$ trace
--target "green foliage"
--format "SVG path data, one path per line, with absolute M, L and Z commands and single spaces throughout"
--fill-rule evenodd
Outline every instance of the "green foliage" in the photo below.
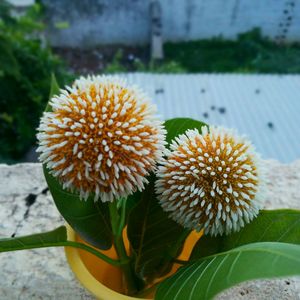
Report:
M 49 174 L 48 170 L 44 166 L 44 174 L 50 191 L 54 201 L 60 213 L 65 219 L 81 237 L 92 245 L 101 249 L 109 249 L 112 244 L 112 237 L 111 226 L 109 217 L 108 204 L 100 201 L 95 202 L 91 197 L 86 201 L 82 201 L 77 194 L 68 192 L 62 189 L 61 185 L 54 177 Z
M 128 66 L 126 66 L 123 51 L 119 49 L 113 58 L 112 62 L 107 65 L 104 72 L 107 73 L 124 73 L 128 71 L 140 72 L 163 73 L 185 73 L 186 71 L 178 62 L 174 61 L 170 61 L 166 62 L 162 61 L 151 61 L 148 63 L 143 62 L 139 59 L 136 58 L 130 66 L 130 71 Z
M 147 64 L 144 63 L 137 59 L 134 61 L 134 65 L 135 71 L 140 72 L 162 73 L 183 73 L 187 72 L 185 68 L 183 68 L 181 64 L 176 61 L 166 61 L 168 62 L 161 61 L 163 62 L 155 61 L 151 61 Z
M 123 52 L 120 48 L 116 53 L 111 63 L 107 65 L 104 72 L 107 73 L 123 73 L 127 71 L 127 70 L 123 64 L 122 65 Z
M 40 234 L 35 234 L 28 236 L 12 238 L 0 238 L 0 252 L 4 252 L 24 249 L 30 249 L 38 247 L 48 247 L 54 243 L 56 245 L 65 242 L 67 239 L 66 227 L 62 226 L 54 230 Z
M 67 235 L 67 231 L 65 226 L 61 226 L 52 231 L 35 234 L 21 237 L 8 238 L 0 239 L 0 252 L 6 252 L 20 250 L 25 250 L 39 248 L 54 247 L 58 247 L 65 246 L 79 248 L 87 251 L 101 259 L 102 259 L 112 264 L 117 266 L 119 265 L 118 261 L 111 259 L 104 255 L 100 252 L 82 243 L 72 241 L 68 241 Z
M 193 73 L 204 72 L 229 73 L 233 72 L 246 73 L 277 73 L 281 74 L 288 73 L 300 73 L 300 47 L 299 43 L 289 44 L 278 44 L 262 36 L 260 30 L 256 28 L 248 32 L 239 35 L 237 40 L 227 40 L 221 37 L 203 40 L 173 43 L 169 42 L 164 44 L 164 50 L 165 58 L 162 62 L 154 61 L 146 62 L 136 58 L 132 63 L 128 63 L 121 50 L 117 52 L 111 64 L 107 66 L 106 73 L 114 73 L 130 71 L 161 73 Z
M 259 73 L 300 73 L 300 44 L 281 45 L 262 37 L 261 33 L 259 29 L 255 29 L 239 35 L 237 40 L 226 40 L 220 37 L 212 39 L 177 43 L 166 43 L 164 46 L 166 61 L 175 61 L 189 72 L 215 72 L 219 73 L 224 72 Z
M 272 278 L 296 275 L 300 275 L 300 246 L 295 244 L 274 242 L 261 242 L 243 245 L 225 252 L 219 252 L 214 255 L 204 257 L 193 262 L 179 269 L 176 273 L 160 283 L 155 296 L 155 300 L 164 300 L 189 299 L 193 300 L 204 299 L 202 300 L 211 299 L 221 291 L 241 282 L 254 279 L 265 278 Z M 113 265 L 120 265 L 119 261 L 113 260 L 89 246 L 78 242 L 68 241 L 67 237 L 66 228 L 63 226 L 52 231 L 21 237 L 0 239 L 0 252 L 31 249 L 37 248 L 69 246 L 85 250 Z M 274 216 L 270 212 L 270 221 Z M 285 228 L 288 233 L 290 228 Z M 284 222 L 281 227 L 284 228 Z M 161 230 L 163 233 L 164 226 Z M 159 218 L 158 222 L 162 222 Z
M 38 21 L 40 14 L 40 5 L 34 5 L 24 16 L 17 18 L 11 16 L 10 11 L 10 7 L 7 3 L 3 1 L 0 6 L 0 124 L 0 161 L 7 160 L 19 160 L 35 141 L 35 128 L 37 127 L 39 118 L 47 102 L 50 85 L 50 78 L 52 72 L 56 73 L 60 82 L 64 84 L 68 77 L 60 60 L 52 54 L 51 50 L 47 47 L 43 47 L 40 35 L 40 30 L 43 29 L 43 24 Z
M 166 127 L 167 133 L 166 140 L 169 145 L 173 139 L 179 135 L 184 133 L 186 130 L 191 129 L 197 129 L 201 134 L 201 129 L 203 126 L 207 126 L 208 125 L 204 123 L 190 118 L 175 118 L 168 120 L 164 123 L 165 129 Z
M 257 218 L 238 232 L 227 236 L 219 236 L 215 237 L 207 236 L 202 237 L 197 243 L 194 248 L 190 259 L 192 260 L 222 252 L 247 244 L 258 242 L 283 242 L 287 243 L 300 244 L 300 211 L 283 209 L 281 210 L 261 211 Z
M 68 29 L 70 26 L 69 22 L 57 22 L 54 24 L 55 28 L 60 29 Z
M 266 278 L 270 278 L 296 275 L 300 275 L 300 246 L 286 243 L 280 243 L 266 242 L 264 243 L 255 243 L 242 246 L 226 252 L 221 253 L 201 259 L 194 263 L 180 269 L 172 276 L 161 283 L 158 288 L 155 296 L 155 300 L 179 300 L 183 299 L 198 300 L 212 299 L 218 293 L 241 282 L 253 279 Z
M 127 231 L 129 240 L 134 254 L 133 261 L 133 267 L 136 273 L 148 283 L 154 280 L 155 278 L 160 277 L 169 272 L 172 266 L 174 258 L 178 256 L 182 247 L 184 241 L 189 232 L 168 217 L 159 204 L 154 188 L 155 176 L 151 176 L 150 181 L 145 190 L 141 193 L 136 193 L 127 199 L 136 204 L 131 211 L 128 218 L 128 224 Z M 200 132 L 204 123 L 188 118 L 177 118 L 165 121 L 165 126 L 168 132 L 167 139 L 168 144 L 176 136 L 183 133 L 188 129 L 198 128 Z
M 49 103 L 49 102 L 51 98 L 59 93 L 59 89 L 60 89 L 56 79 L 56 76 L 53 74 L 51 74 L 51 81 L 49 97 L 49 101 L 48 101 L 44 111 L 47 112 L 53 111 L 52 110 L 52 109 Z
M 144 192 L 133 195 L 137 198 L 137 204 L 132 210 L 129 216 L 128 221 L 127 233 L 134 255 L 133 267 L 135 271 L 141 278 L 146 280 L 148 283 L 170 271 L 172 264 L 172 258 L 176 257 L 188 232 L 185 232 L 182 227 L 170 219 L 168 217 L 159 204 L 154 189 L 154 182 L 155 178 L 153 175 L 149 184 Z

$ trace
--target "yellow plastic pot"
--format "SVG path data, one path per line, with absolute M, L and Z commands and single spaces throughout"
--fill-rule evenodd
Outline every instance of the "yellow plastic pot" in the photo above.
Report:
M 141 298 L 130 297 L 123 294 L 122 278 L 120 269 L 105 262 L 88 252 L 81 249 L 70 247 L 65 247 L 65 251 L 68 262 L 72 270 L 77 278 L 85 288 L 93 294 L 97 299 L 104 300 L 141 300 Z M 182 253 L 178 258 L 185 261 L 189 256 L 192 249 L 197 240 L 201 237 L 202 233 L 198 233 L 192 232 L 186 241 Z M 68 240 L 85 243 L 76 233 L 71 227 L 67 225 Z M 112 258 L 116 258 L 116 252 L 113 248 L 101 252 Z M 175 265 L 169 275 L 173 273 L 178 269 L 179 265 Z M 154 295 L 153 294 L 143 299 L 153 299 Z M 128 242 L 125 236 L 125 246 L 128 246 Z

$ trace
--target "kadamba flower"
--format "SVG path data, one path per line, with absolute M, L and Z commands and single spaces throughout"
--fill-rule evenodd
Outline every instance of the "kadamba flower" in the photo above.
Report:
M 52 108 L 52 112 L 45 112 L 40 123 L 38 136 L 39 146 L 37 151 L 41 153 L 39 158 L 47 167 L 52 175 L 58 178 L 64 188 L 79 192 L 81 198 L 86 199 L 93 193 L 95 201 L 99 199 L 104 202 L 127 196 L 137 189 L 142 190 L 147 180 L 145 176 L 155 169 L 156 162 L 161 159 L 165 143 L 165 130 L 160 120 L 155 116 L 156 108 L 138 88 L 128 85 L 125 80 L 116 77 L 100 76 L 93 76 L 76 80 L 72 87 L 68 87 L 64 90 L 60 90 L 60 94 L 52 98 L 49 104 Z
M 172 142 L 171 149 L 162 163 L 157 172 L 158 179 L 156 183 L 156 188 L 163 209 L 170 213 L 170 217 L 187 228 L 199 230 L 203 229 L 206 234 L 215 235 L 237 231 L 256 216 L 259 210 L 261 183 L 258 163 L 259 158 L 250 142 L 243 137 L 237 136 L 233 130 L 217 127 L 202 127 L 202 134 L 196 129 L 187 131 Z

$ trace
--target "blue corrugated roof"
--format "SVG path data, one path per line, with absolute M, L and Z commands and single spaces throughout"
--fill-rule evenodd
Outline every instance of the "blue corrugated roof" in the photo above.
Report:
M 264 159 L 274 158 L 282 162 L 288 163 L 300 158 L 300 132 L 299 128 L 300 114 L 300 75 L 254 75 L 232 74 L 147 74 L 135 73 L 126 75 L 129 81 L 140 85 L 154 100 L 158 107 L 161 116 L 165 119 L 182 116 L 202 120 L 210 124 L 221 125 L 236 128 L 239 133 L 248 135 Z

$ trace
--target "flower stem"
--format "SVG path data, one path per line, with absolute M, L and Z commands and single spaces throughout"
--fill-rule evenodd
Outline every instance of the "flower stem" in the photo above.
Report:
M 173 258 L 173 262 L 178 264 L 185 265 L 189 263 L 189 261 L 186 261 L 178 259 L 175 258 L 174 260 Z
M 122 235 L 123 230 L 125 226 L 126 212 L 126 200 L 128 199 L 123 199 L 125 198 L 119 200 L 121 200 L 121 214 L 119 222 L 119 225 L 117 233 L 118 237 L 120 235 Z
M 118 256 L 121 263 L 121 268 L 123 272 L 125 286 L 127 287 L 127 293 L 130 295 L 136 293 L 138 289 L 136 284 L 135 277 L 130 265 L 130 258 L 127 254 L 126 249 L 124 243 L 122 232 L 124 227 L 125 213 L 125 208 L 124 210 L 125 203 L 122 205 L 121 214 L 120 216 L 116 202 L 116 201 L 109 204 L 109 208 L 111 221 L 114 238 L 114 245 Z M 125 200 L 122 201 L 126 202 Z
M 71 247 L 82 249 L 89 252 L 106 262 L 114 266 L 123 266 L 121 265 L 125 263 L 125 261 L 123 262 L 111 258 L 98 251 L 93 248 L 81 243 L 71 241 L 67 241 L 63 243 L 61 243 L 61 245 Z

